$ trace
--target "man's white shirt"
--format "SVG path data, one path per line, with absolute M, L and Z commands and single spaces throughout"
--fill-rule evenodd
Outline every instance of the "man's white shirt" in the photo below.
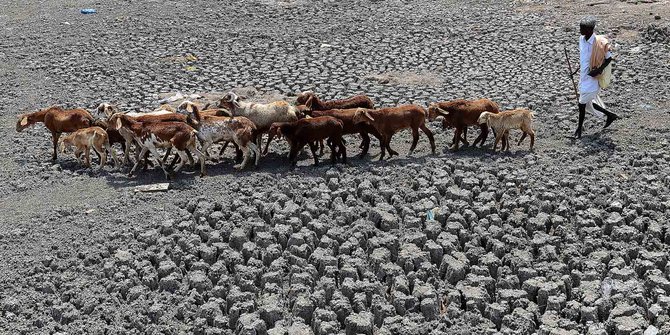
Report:
M 584 36 L 580 36 L 579 42 L 580 56 L 580 84 L 579 82 L 580 93 L 586 93 L 595 92 L 599 91 L 599 84 L 597 78 L 592 77 L 587 74 L 591 71 L 590 60 L 591 56 L 594 42 L 595 42 L 595 34 L 591 34 L 593 35 L 586 41 Z M 605 57 L 606 59 L 611 57 L 611 52 L 608 51 Z

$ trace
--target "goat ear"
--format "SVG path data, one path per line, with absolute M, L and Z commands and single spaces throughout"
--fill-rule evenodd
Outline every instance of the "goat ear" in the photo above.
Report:
M 20 122 L 21 127 L 22 126 L 26 126 L 28 123 L 28 118 L 27 116 L 23 116 Z
M 192 113 L 198 112 L 200 111 L 197 105 L 193 103 L 191 103 L 187 106 L 191 106 L 190 107 L 190 111 L 188 110 L 189 108 L 187 108 L 187 111 L 191 112 Z
M 122 122 L 120 117 L 117 117 L 116 122 L 116 129 L 120 129 L 122 126 Z
M 235 107 L 237 108 L 241 108 L 241 106 L 237 100 L 235 100 L 232 102 Z
M 313 107 L 313 96 L 310 95 L 307 101 L 305 102 L 305 106 L 309 109 L 311 110 Z
M 369 119 L 372 121 L 376 121 L 375 120 L 369 113 L 370 112 L 366 110 L 365 112 L 364 110 L 364 115 Z

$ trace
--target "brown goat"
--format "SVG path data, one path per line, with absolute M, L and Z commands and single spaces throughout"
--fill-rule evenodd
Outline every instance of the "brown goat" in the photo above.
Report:
M 66 110 L 58 106 L 52 106 L 33 113 L 28 113 L 20 115 L 16 125 L 16 131 L 20 132 L 32 125 L 38 122 L 43 122 L 52 135 L 53 149 L 52 160 L 57 160 L 57 148 L 59 139 L 62 133 L 73 132 L 80 129 L 92 126 L 94 122 L 92 115 L 84 109 L 72 109 Z
M 269 131 L 269 142 L 275 136 L 281 136 L 285 138 L 290 146 L 289 159 L 292 167 L 297 164 L 297 156 L 300 151 L 305 145 L 309 145 L 311 151 L 314 159 L 314 165 L 319 165 L 318 156 L 316 152 L 317 146 L 316 141 L 326 140 L 331 150 L 331 163 L 335 164 L 338 156 L 342 156 L 342 162 L 346 164 L 346 148 L 342 140 L 343 129 L 343 125 L 342 121 L 336 118 L 328 116 L 302 119 L 294 122 L 280 122 L 272 124 Z
M 365 95 L 357 95 L 349 98 L 329 101 L 323 101 L 313 92 L 307 91 L 299 94 L 296 99 L 296 105 L 305 105 L 306 109 L 311 111 L 339 109 L 360 108 L 366 108 L 373 109 L 374 105 L 371 99 Z
M 320 100 L 314 92 L 310 91 L 306 91 L 299 94 L 296 99 L 296 108 L 300 118 L 304 118 L 305 115 L 312 116 L 319 116 L 317 115 L 312 115 L 311 111 L 320 111 L 340 109 L 369 108 L 374 108 L 374 105 L 371 99 L 365 95 L 358 95 L 340 100 L 324 101 Z M 324 147 L 323 141 L 319 142 L 320 148 L 320 155 L 322 155 Z M 362 154 L 363 155 L 368 152 L 366 148 Z M 364 148 L 363 144 L 359 147 Z M 369 136 L 368 138 L 367 143 L 369 143 Z
M 399 154 L 390 148 L 390 142 L 393 135 L 398 131 L 409 128 L 412 130 L 413 141 L 409 151 L 410 155 L 414 150 L 418 142 L 420 129 L 428 136 L 431 147 L 432 153 L 435 154 L 435 145 L 434 138 L 432 133 L 425 124 L 427 113 L 423 107 L 416 105 L 404 105 L 396 107 L 377 109 L 376 110 L 359 108 L 355 113 L 353 120 L 354 124 L 365 123 L 375 128 L 381 137 L 381 153 L 380 160 L 384 158 L 386 149 L 391 157 Z
M 371 134 L 380 141 L 380 147 L 382 144 L 381 136 L 379 133 L 374 127 L 366 123 L 354 123 L 354 116 L 358 108 L 351 108 L 349 109 L 338 109 L 318 111 L 310 111 L 309 113 L 310 117 L 331 116 L 340 120 L 343 124 L 343 134 L 358 134 L 362 137 L 362 141 L 360 147 L 362 150 L 358 157 L 362 157 L 366 155 L 369 149 L 370 142 L 370 138 L 369 134 Z M 267 153 L 267 145 L 265 151 Z
M 488 135 L 488 127 L 484 124 L 479 124 L 477 121 L 482 112 L 499 113 L 499 107 L 496 103 L 488 99 L 470 100 L 459 99 L 451 101 L 431 104 L 428 109 L 428 119 L 432 121 L 439 115 L 444 116 L 443 125 L 444 128 L 451 127 L 455 127 L 452 150 L 458 150 L 459 146 L 459 142 L 463 142 L 463 144 L 468 145 L 466 137 L 468 126 L 479 126 L 481 130 L 480 134 L 473 143 L 475 147 L 481 140 L 481 146 L 483 146 Z
M 125 128 L 131 131 L 135 137 L 135 141 L 141 145 L 142 149 L 139 157 L 143 157 L 149 152 L 151 152 L 157 163 L 162 169 L 169 180 L 170 175 L 166 170 L 157 150 L 157 147 L 168 148 L 175 148 L 180 158 L 179 164 L 175 168 L 173 172 L 178 172 L 187 159 L 186 151 L 189 150 L 195 152 L 199 160 L 201 168 L 201 176 L 205 176 L 205 165 L 204 156 L 196 147 L 196 133 L 198 132 L 184 122 L 139 122 L 123 114 L 117 113 L 110 118 L 110 122 L 115 125 L 115 129 Z M 138 159 L 128 175 L 132 175 L 140 164 Z
M 128 117 L 132 117 L 135 121 L 142 122 L 186 122 L 186 116 L 174 112 L 174 110 L 170 105 L 164 104 L 152 112 L 146 113 L 123 113 Z M 124 128 L 117 130 L 113 127 L 107 127 L 108 133 L 116 131 L 125 140 L 124 151 L 124 164 L 127 164 L 130 160 L 130 149 L 133 142 L 134 135 L 131 131 Z M 109 121 L 112 115 L 120 112 L 117 106 L 106 103 L 101 103 L 97 108 L 97 113 L 101 115 L 105 115 Z M 110 134 L 110 141 L 112 144 L 116 141 L 115 135 Z M 136 150 L 135 156 L 137 161 L 139 158 L 139 150 Z M 163 160 L 164 163 L 170 152 L 169 148 Z M 189 161 L 193 162 L 190 152 L 188 152 Z M 103 125 L 98 122 L 97 125 L 102 127 Z
M 83 153 L 85 157 L 85 166 L 90 167 L 90 148 L 94 149 L 100 157 L 100 164 L 99 169 L 103 168 L 106 162 L 107 156 L 106 152 L 109 151 L 111 153 L 115 167 L 118 167 L 118 161 L 115 153 L 112 149 L 108 138 L 108 134 L 103 128 L 96 126 L 92 127 L 84 128 L 78 130 L 63 137 L 61 141 L 61 152 L 64 153 L 66 148 L 73 146 L 76 148 L 74 153 L 77 160 L 81 165 L 81 154 Z

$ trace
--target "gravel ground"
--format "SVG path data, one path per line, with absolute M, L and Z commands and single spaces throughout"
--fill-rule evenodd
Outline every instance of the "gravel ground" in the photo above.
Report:
M 0 112 L 0 333 L 15 334 L 472 334 L 641 334 L 670 333 L 670 163 L 669 140 L 670 55 L 667 1 L 640 4 L 603 0 L 592 6 L 566 1 L 271 1 L 154 1 L 29 1 L 0 3 L 0 80 L 3 84 Z M 246 91 L 258 102 L 311 89 L 330 99 L 366 92 L 380 106 L 482 97 L 498 101 L 504 108 L 529 107 L 536 111 L 536 152 L 527 151 L 528 142 L 506 154 L 471 147 L 454 154 L 445 149 L 453 133 L 432 122 L 439 150 L 433 156 L 423 135 L 414 156 L 406 157 L 411 137 L 403 132 L 391 143 L 403 156 L 379 163 L 376 156 L 352 160 L 346 165 L 313 167 L 306 153 L 294 172 L 287 169 L 285 144 L 277 144 L 256 170 L 238 173 L 232 169 L 231 151 L 223 163 L 208 162 L 209 177 L 199 178 L 193 169 L 180 174 L 166 193 L 134 193 L 135 186 L 164 181 L 161 170 L 150 170 L 132 179 L 108 167 L 100 173 L 79 168 L 71 155 L 51 163 L 49 133 L 40 125 L 18 135 L 14 130 L 16 115 L 53 104 L 91 109 L 104 100 L 131 109 L 153 109 L 161 98 L 177 92 L 215 95 L 233 89 Z M 603 13 L 600 31 L 612 32 L 617 51 L 613 86 L 603 95 L 608 106 L 624 118 L 602 132 L 602 122 L 589 115 L 583 140 L 565 139 L 575 129 L 576 105 L 564 63 L 563 46 L 570 46 L 575 64 L 578 32 L 574 24 L 584 12 Z M 358 139 L 348 138 L 350 156 L 358 153 Z M 96 7 L 98 15 L 81 15 L 79 8 Z M 374 140 L 371 154 L 380 152 Z

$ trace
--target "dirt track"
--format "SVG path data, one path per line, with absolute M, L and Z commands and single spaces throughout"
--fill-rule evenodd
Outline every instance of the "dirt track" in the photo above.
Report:
M 638 334 L 646 330 L 670 334 L 670 189 L 670 85 L 670 56 L 667 1 L 639 5 L 618 1 L 588 7 L 581 2 L 525 1 L 465 2 L 451 1 L 236 1 L 232 2 L 188 1 L 30 1 L 0 4 L 0 83 L 0 209 L 0 333 L 243 334 L 435 334 L 439 333 Z M 209 177 L 199 178 L 194 170 L 180 174 L 167 193 L 134 193 L 134 186 L 164 181 L 161 170 L 150 170 L 132 179 L 117 171 L 93 172 L 80 168 L 70 154 L 50 162 L 50 141 L 43 125 L 16 134 L 16 115 L 54 104 L 92 109 L 103 101 L 129 108 L 153 109 L 160 99 L 177 91 L 215 96 L 232 89 L 245 90 L 260 102 L 312 89 L 328 100 L 365 92 L 380 106 L 486 96 L 507 108 L 530 107 L 536 112 L 536 152 L 527 152 L 528 141 L 507 155 L 471 147 L 454 154 L 445 149 L 453 133 L 432 122 L 439 149 L 433 156 L 423 135 L 414 156 L 405 157 L 411 140 L 408 132 L 395 136 L 392 146 L 403 156 L 379 163 L 376 156 L 352 160 L 346 165 L 311 167 L 312 159 L 304 154 L 296 171 L 287 169 L 285 144 L 276 144 L 255 171 L 234 172 L 231 151 L 223 163 L 208 162 Z M 586 11 L 602 13 L 599 31 L 611 32 L 616 46 L 615 81 L 603 99 L 623 119 L 601 132 L 601 121 L 588 114 L 584 139 L 573 142 L 564 137 L 575 131 L 576 105 L 564 64 L 563 46 L 569 46 L 576 60 L 578 17 Z M 348 138 L 349 155 L 357 155 L 359 139 Z M 98 15 L 81 15 L 79 8 L 96 7 Z M 434 210 L 435 220 L 426 220 L 428 210 Z M 370 153 L 379 153 L 374 139 Z

